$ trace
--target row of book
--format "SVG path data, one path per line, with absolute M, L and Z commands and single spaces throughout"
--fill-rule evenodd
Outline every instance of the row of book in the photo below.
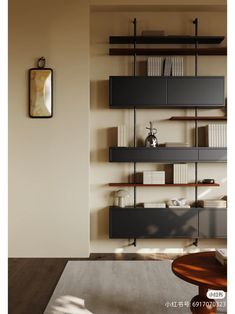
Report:
M 167 58 L 159 57 L 149 57 L 147 60 L 147 75 L 150 76 L 183 76 L 183 58 L 181 57 L 172 56 L 170 57 L 165 57 Z
M 143 184 L 165 184 L 165 171 L 144 171 L 143 174 Z
M 188 182 L 188 165 L 183 163 L 181 164 L 173 164 L 173 183 L 176 184 L 187 184 Z
M 227 129 L 226 124 L 210 124 L 206 126 L 206 146 L 211 147 L 226 147 L 227 145 Z
M 165 207 L 172 208 L 190 208 L 190 205 L 184 205 L 180 206 L 178 205 L 171 205 L 164 203 L 166 202 L 158 203 L 145 202 L 144 204 L 144 208 L 167 208 Z
M 182 205 L 174 205 L 168 202 L 167 204 L 164 202 L 160 203 L 156 203 L 146 202 L 145 204 L 144 202 L 144 207 L 147 208 L 166 208 L 166 205 L 169 208 L 190 208 L 192 207 L 188 204 Z M 226 208 L 226 201 L 225 201 L 222 203 L 218 204 L 208 201 L 202 201 L 202 204 L 205 202 L 206 205 L 202 205 L 202 209 L 203 208 Z
M 127 132 L 126 125 L 119 125 L 117 128 L 117 146 L 120 147 L 126 147 L 128 146 L 127 139 Z

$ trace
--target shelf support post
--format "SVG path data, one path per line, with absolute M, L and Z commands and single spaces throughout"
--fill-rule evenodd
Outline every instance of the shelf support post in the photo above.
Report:
M 136 74 L 136 43 L 137 25 L 137 21 L 135 17 L 133 21 L 134 31 L 134 58 L 133 63 L 134 61 L 134 68 L 133 75 L 135 78 Z M 134 147 L 136 147 L 136 108 L 134 105 Z M 134 183 L 136 183 L 136 162 L 134 162 Z M 136 207 L 136 186 L 134 186 L 134 207 Z

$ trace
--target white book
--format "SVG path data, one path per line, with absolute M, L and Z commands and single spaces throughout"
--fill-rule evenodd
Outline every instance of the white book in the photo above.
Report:
M 166 204 L 164 203 L 144 203 L 144 208 L 166 208 Z
M 117 141 L 118 147 L 122 146 L 121 145 L 121 133 L 120 135 L 121 129 L 119 125 L 117 128 L 118 130 L 117 134 L 118 132 L 117 138 L 118 136 Z
M 175 206 L 177 205 L 168 205 L 168 208 L 190 208 L 190 205 L 181 205 Z

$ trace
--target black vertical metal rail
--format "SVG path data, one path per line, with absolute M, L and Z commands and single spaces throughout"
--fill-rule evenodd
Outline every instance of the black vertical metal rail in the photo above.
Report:
M 136 34 L 137 30 L 136 23 L 136 19 L 135 17 L 133 21 L 134 29 L 134 62 L 134 67 L 133 76 L 136 76 Z M 134 105 L 134 147 L 136 147 L 136 108 Z M 134 162 L 134 183 L 136 183 L 136 162 Z M 134 207 L 136 207 L 136 186 L 134 186 Z
M 198 74 L 198 43 L 197 39 L 198 33 L 198 18 L 194 18 L 196 19 L 192 22 L 195 26 L 195 38 L 196 36 L 195 45 L 195 76 L 199 75 Z M 195 147 L 198 147 L 198 120 L 197 122 L 198 110 L 196 106 L 195 109 Z M 198 164 L 199 163 L 195 162 L 195 184 L 199 183 L 198 182 Z M 195 186 L 195 207 L 198 207 L 198 188 L 199 187 Z M 196 240 L 192 243 L 196 246 L 198 245 L 198 239 L 194 239 Z M 199 218 L 198 220 L 198 231 L 199 229 Z

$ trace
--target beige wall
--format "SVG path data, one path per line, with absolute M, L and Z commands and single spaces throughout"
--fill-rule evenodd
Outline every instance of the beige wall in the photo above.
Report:
M 91 252 L 146 252 L 169 251 L 173 248 L 181 250 L 191 243 L 191 240 L 139 240 L 137 247 L 126 247 L 127 240 L 109 240 L 108 235 L 108 206 L 112 204 L 112 192 L 118 189 L 108 187 L 109 182 L 128 182 L 128 175 L 133 173 L 133 164 L 123 163 L 108 163 L 108 147 L 117 145 L 113 130 L 117 125 L 126 124 L 129 128 L 130 144 L 133 134 L 133 112 L 129 110 L 109 110 L 108 105 L 108 76 L 113 75 L 132 75 L 133 61 L 130 57 L 108 56 L 109 45 L 108 41 L 110 35 L 125 35 L 132 34 L 131 21 L 136 16 L 138 23 L 138 35 L 142 29 L 163 29 L 168 34 L 194 34 L 194 28 L 191 22 L 195 17 L 199 17 L 199 32 L 203 35 L 226 35 L 226 12 L 142 12 L 127 12 L 123 11 L 115 12 L 105 6 L 105 11 L 97 10 L 91 13 L 91 154 Z M 190 110 L 137 110 L 137 138 L 143 140 L 147 134 L 145 128 L 151 119 L 159 131 L 157 135 L 160 143 L 179 141 L 187 141 L 192 144 L 193 123 L 171 122 L 166 119 L 173 115 L 190 115 Z M 212 199 L 226 194 L 226 164 L 199 164 L 199 179 L 214 177 L 221 184 L 221 188 L 199 188 L 199 199 Z M 194 188 L 138 188 L 137 193 L 137 202 L 152 201 L 166 201 L 172 197 L 184 197 L 192 202 L 194 198 Z M 213 57 L 199 57 L 199 75 L 221 75 L 226 76 L 226 57 Z M 185 56 L 185 75 L 194 75 L 194 58 Z M 223 240 L 205 240 L 200 242 L 201 247 L 213 247 L 220 246 L 225 244 Z M 163 165 L 149 164 L 137 164 L 137 172 L 149 169 L 163 169 Z M 199 114 L 212 115 L 220 115 L 224 113 L 220 110 L 199 110 Z M 190 180 L 194 178 L 194 165 L 190 163 Z M 130 187 L 129 191 L 131 195 L 130 204 L 133 203 L 133 189 Z M 146 62 L 146 57 L 138 57 L 138 65 L 141 61 Z
M 32 0 L 10 0 L 9 5 L 9 255 L 17 257 L 33 257 L 88 256 L 89 252 L 89 6 L 88 1 L 84 0 L 69 1 L 65 0 L 44 0 L 40 1 Z M 50 119 L 29 119 L 28 114 L 28 69 L 35 66 L 36 59 L 42 56 L 46 57 L 48 66 L 54 68 L 54 117 Z

